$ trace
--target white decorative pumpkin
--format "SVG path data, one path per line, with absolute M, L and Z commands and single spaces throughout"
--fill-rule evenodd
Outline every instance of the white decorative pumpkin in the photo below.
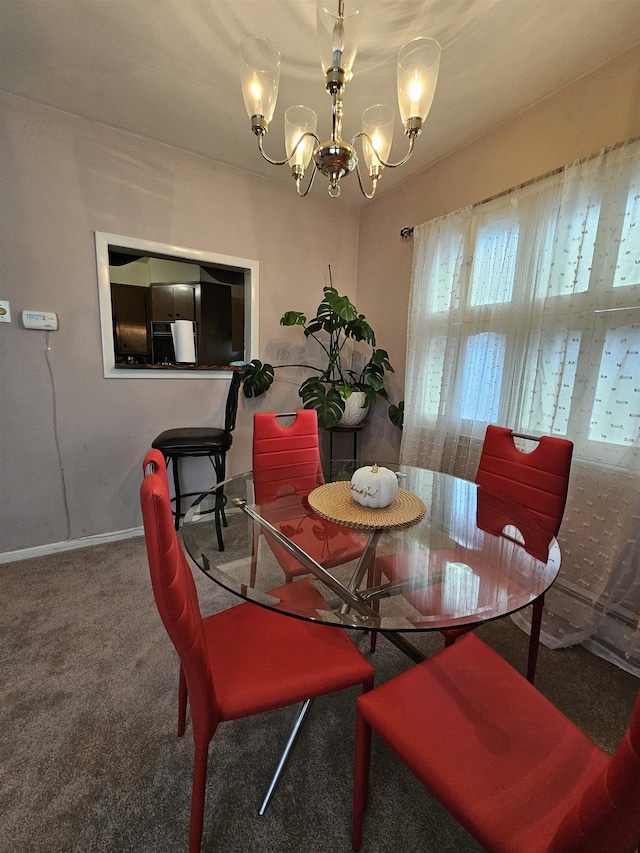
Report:
M 398 481 L 395 473 L 389 469 L 375 464 L 371 466 L 365 466 L 356 470 L 351 479 L 350 488 L 353 498 L 361 505 L 373 508 L 384 508 L 392 503 L 398 493 Z

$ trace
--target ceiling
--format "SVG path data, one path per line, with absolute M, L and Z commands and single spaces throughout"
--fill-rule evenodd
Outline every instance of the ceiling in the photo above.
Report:
M 284 157 L 283 115 L 287 106 L 302 102 L 319 113 L 319 134 L 324 140 L 330 136 L 331 101 L 324 88 L 316 41 L 315 0 L 0 0 L 0 89 L 262 175 L 288 182 L 295 192 L 289 168 L 271 166 L 261 159 L 243 106 L 238 73 L 238 44 L 247 35 L 264 35 L 282 51 L 280 94 L 265 148 L 274 159 Z M 399 161 L 407 145 L 397 113 L 395 59 L 401 45 L 420 34 L 436 38 L 442 45 L 440 76 L 433 106 L 410 162 L 397 170 L 386 169 L 379 187 L 380 193 L 629 48 L 640 39 L 640 0 L 363 0 L 365 18 L 353 78 L 345 93 L 344 134 L 347 139 L 360 130 L 360 113 L 372 103 L 387 103 L 396 109 L 396 131 L 391 157 Z M 344 177 L 341 201 L 363 203 L 355 176 Z M 319 175 L 312 192 L 326 194 L 327 180 Z

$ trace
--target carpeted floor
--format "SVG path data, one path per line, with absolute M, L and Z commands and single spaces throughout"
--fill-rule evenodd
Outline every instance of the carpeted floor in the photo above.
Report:
M 176 737 L 178 662 L 153 603 L 143 539 L 134 539 L 0 566 L 0 638 L 2 657 L 2 701 L 0 705 L 0 850 L 4 853 L 158 853 L 186 851 L 193 748 L 190 729 L 182 740 Z M 317 700 L 265 816 L 256 813 L 297 709 L 287 709 L 221 726 L 212 741 L 202 850 L 229 853 L 350 851 L 351 783 L 355 689 Z M 481 849 L 380 742 L 375 741 L 371 790 L 362 853 L 470 853 Z M 636 678 L 578 648 L 550 652 L 541 648 L 536 686 L 607 751 L 613 751 L 625 727 L 640 684 Z M 506 619 L 479 629 L 478 634 L 523 672 L 529 639 Z M 399 651 L 381 639 L 373 658 L 379 683 L 412 665 Z M 195 571 L 203 614 L 214 612 L 238 601 Z M 417 643 L 429 653 L 442 647 L 441 637 L 421 634 Z M 368 636 L 358 636 L 359 646 L 368 651 Z

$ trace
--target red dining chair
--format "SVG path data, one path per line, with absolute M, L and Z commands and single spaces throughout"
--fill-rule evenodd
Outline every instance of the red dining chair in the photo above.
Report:
M 636 701 L 629 727 L 613 757 L 608 756 L 511 666 L 473 633 L 357 699 L 353 836 L 353 850 L 361 849 L 363 812 L 367 801 L 372 728 L 460 823 L 489 853 L 635 853 L 640 841 L 640 693 Z
M 543 523 L 555 537 L 560 529 L 566 502 L 573 445 L 569 440 L 553 436 L 544 435 L 539 438 L 521 433 L 516 433 L 507 428 L 489 424 L 487 428 L 475 481 L 479 486 L 526 508 Z M 522 451 L 515 445 L 514 437 L 538 443 L 530 452 Z
M 552 536 L 556 536 L 560 528 L 566 503 L 573 446 L 572 441 L 552 436 L 535 437 L 513 432 L 507 428 L 489 424 L 487 428 L 475 481 L 480 488 L 498 495 L 503 499 L 524 507 L 539 519 Z M 533 683 L 537 662 L 538 646 L 544 599 L 544 594 L 533 603 L 527 676 Z M 406 571 L 402 557 L 388 556 L 375 561 L 375 571 L 378 577 L 380 572 L 390 579 L 395 580 Z M 508 520 L 504 517 L 502 525 L 498 514 L 484 511 L 479 499 L 478 525 L 499 536 Z M 477 626 L 464 626 L 442 630 L 446 647 Z M 514 437 L 536 442 L 535 448 L 530 452 L 521 451 L 514 442 Z M 375 648 L 375 633 L 371 642 Z
M 294 619 L 251 603 L 244 603 L 202 619 L 195 583 L 177 538 L 162 454 L 152 450 L 145 458 L 145 474 L 140 495 L 151 582 L 158 611 L 180 660 L 178 735 L 185 731 L 187 697 L 191 713 L 194 743 L 194 760 L 189 843 L 189 853 L 199 852 L 202 837 L 208 746 L 219 724 L 299 702 L 359 684 L 365 692 L 373 687 L 374 670 L 342 630 Z M 319 608 L 327 605 L 308 579 L 298 583 L 272 591 L 282 599 L 300 594 L 317 596 Z
M 326 569 L 344 564 L 361 556 L 367 541 L 364 537 L 313 513 L 307 502 L 307 495 L 324 482 L 320 459 L 317 411 L 312 409 L 303 409 L 291 414 L 255 413 L 254 418 L 252 464 L 255 498 L 262 516 Z M 282 569 L 287 583 L 309 571 L 296 558 L 271 538 L 267 537 L 271 549 Z M 255 524 L 252 563 L 252 582 L 255 576 L 259 540 L 262 530 Z M 290 425 L 285 425 L 282 420 L 295 418 Z M 277 509 L 271 507 L 277 501 Z
M 475 481 L 480 488 L 498 495 L 503 499 L 524 507 L 540 520 L 553 537 L 557 536 L 561 525 L 567 496 L 573 447 L 573 443 L 566 439 L 545 435 L 539 438 L 520 433 L 514 433 L 509 428 L 488 424 Z M 530 681 L 534 681 L 544 600 L 544 594 L 533 603 L 528 666 L 527 674 Z M 441 631 L 447 647 L 473 627 L 464 627 Z M 514 437 L 537 443 L 535 448 L 529 452 L 521 451 L 514 442 Z M 502 531 L 497 529 L 493 530 L 498 536 Z

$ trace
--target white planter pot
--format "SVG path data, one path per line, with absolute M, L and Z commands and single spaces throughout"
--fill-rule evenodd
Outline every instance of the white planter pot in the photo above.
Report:
M 355 391 L 345 401 L 345 410 L 338 426 L 354 426 L 362 422 L 366 416 L 368 409 L 368 405 L 363 408 L 362 407 L 366 399 L 366 393 Z

